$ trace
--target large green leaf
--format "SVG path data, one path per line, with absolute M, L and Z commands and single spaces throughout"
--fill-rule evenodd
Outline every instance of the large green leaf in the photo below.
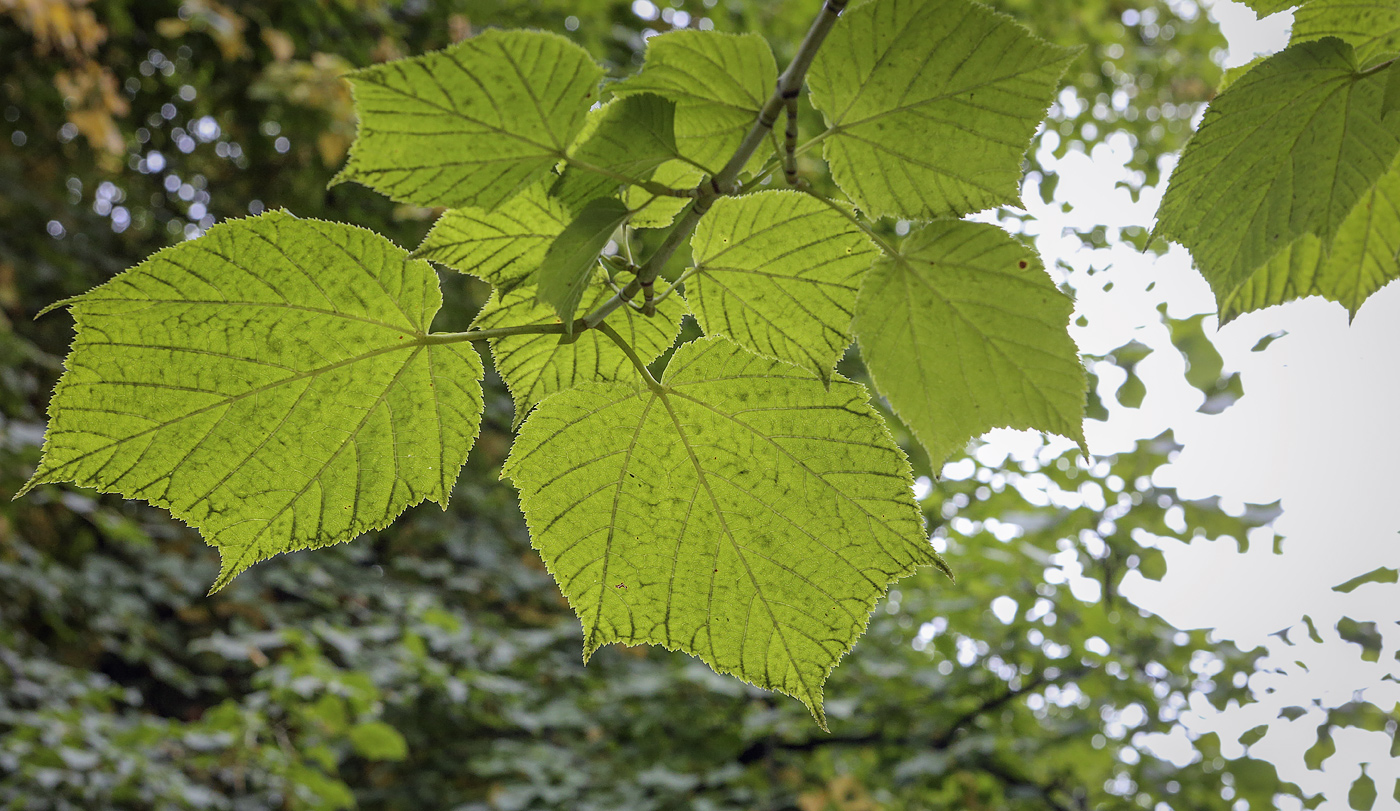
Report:
M 623 351 L 600 331 L 588 330 L 571 343 L 561 343 L 558 334 L 524 334 L 491 339 L 490 343 L 496 367 L 512 394 L 515 405 L 515 427 L 523 421 L 530 408 L 554 392 L 591 381 L 620 381 L 640 385 L 639 375 Z M 608 323 L 625 338 L 645 363 L 654 360 L 673 344 L 686 308 L 682 298 L 673 294 L 657 302 L 655 316 L 646 317 L 626 306 L 609 316 Z M 537 303 L 533 288 L 523 287 L 511 292 L 494 294 L 477 317 L 472 328 L 483 329 L 530 324 L 552 324 L 560 321 L 552 307 Z M 613 288 L 606 284 L 607 274 L 600 267 L 582 304 L 585 311 L 597 307 L 613 295 Z
M 897 255 L 881 257 L 865 278 L 856 308 L 855 329 L 865 363 L 876 387 L 923 445 L 935 470 L 970 439 L 996 427 L 1043 430 L 1083 442 L 1082 421 L 1087 395 L 1086 376 L 1067 328 L 1074 303 L 1056 288 L 1033 252 L 992 224 L 937 220 L 906 238 Z
M 813 104 L 824 114 L 829 127 L 823 151 L 837 184 L 868 214 L 875 217 L 890 215 L 924 219 L 1018 202 L 1024 152 L 1053 97 L 1060 76 L 1076 51 L 1041 42 L 1010 18 L 967 0 L 879 0 L 854 9 L 839 21 L 814 61 L 809 76 Z
M 77 325 L 77 337 L 52 401 L 43 461 L 28 486 L 63 480 L 159 505 L 195 528 L 221 552 L 217 589 L 252 564 L 282 552 L 348 541 L 364 531 L 385 526 L 410 505 L 429 499 L 444 505 L 477 432 L 481 411 L 481 360 L 467 343 L 435 344 L 426 334 L 442 300 L 433 269 L 374 233 L 351 226 L 304 220 L 279 212 L 214 226 L 205 236 L 161 251 L 110 282 L 68 302 Z
M 476 207 L 490 211 L 542 177 L 561 159 L 583 124 L 587 109 L 595 101 L 602 72 L 583 48 L 558 35 L 543 32 L 490 30 L 445 50 L 367 68 L 350 74 L 360 128 L 347 164 L 334 182 L 356 180 L 394 199 L 423 206 Z
M 596 198 L 587 202 L 573 221 L 559 234 L 546 251 L 536 275 L 538 301 L 552 307 L 571 333 L 574 315 L 586 289 L 593 278 L 599 256 L 617 228 L 626 222 L 630 213 L 626 205 L 616 198 Z
M 1329 36 L 1343 39 L 1354 47 L 1357 61 L 1363 65 L 1378 56 L 1400 52 L 1400 4 L 1392 0 L 1314 0 L 1295 12 L 1290 42 L 1296 43 L 1320 39 Z
M 573 209 L 593 198 L 615 194 L 624 177 L 636 181 L 648 180 L 659 165 L 678 156 L 673 124 L 676 104 L 657 95 L 646 93 L 613 100 L 599 110 L 597 123 L 571 152 L 569 165 L 551 193 Z
M 1384 76 L 1358 74 L 1350 47 L 1336 38 L 1296 44 L 1251 69 L 1212 103 L 1171 178 L 1158 215 L 1157 233 L 1187 246 L 1222 306 L 1264 265 L 1306 234 L 1316 235 L 1324 252 L 1356 205 L 1384 175 L 1400 151 L 1400 129 L 1383 124 L 1381 110 Z
M 1241 0 L 1261 17 L 1284 11 L 1288 9 L 1308 2 L 1308 0 Z
M 921 565 L 941 563 L 927 540 L 912 494 L 909 466 L 860 386 L 838 377 L 827 391 L 809 372 L 749 353 L 723 338 L 711 337 L 679 347 L 669 364 L 664 384 L 638 391 L 629 385 L 588 385 L 551 396 L 529 415 L 502 473 L 517 484 L 533 542 L 584 625 L 586 658 L 605 643 L 656 643 L 696 655 L 716 670 L 803 700 L 823 727 L 822 686 L 832 668 L 863 632 L 873 605 L 891 583 Z
M 1400 157 L 1391 169 L 1370 191 L 1366 192 L 1344 221 L 1326 250 L 1318 237 L 1307 233 L 1270 259 L 1243 284 L 1220 301 L 1220 315 L 1222 323 L 1232 320 L 1240 314 L 1305 296 L 1319 295 L 1344 305 L 1353 317 L 1362 304 L 1372 293 L 1400 276 Z
M 687 282 L 686 293 L 700 326 L 708 334 L 726 334 L 749 350 L 807 367 L 826 380 L 851 341 L 851 320 L 861 275 L 869 268 L 876 252 L 873 244 L 850 219 L 821 200 L 805 194 L 786 191 L 764 191 L 738 198 L 721 198 L 697 227 L 692 239 L 692 258 L 699 272 Z
M 413 256 L 445 264 L 489 282 L 499 290 L 511 290 L 531 277 L 538 268 L 551 244 L 569 221 L 569 215 L 562 205 L 548 195 L 541 183 L 531 187 L 491 212 L 476 208 L 451 209 L 440 217 Z
M 770 47 L 763 37 L 753 34 L 738 35 L 688 29 L 669 32 L 649 38 L 642 72 L 610 88 L 614 94 L 654 93 L 676 102 L 675 134 L 681 155 L 715 173 L 728 161 L 776 85 L 777 69 Z M 762 162 L 768 155 L 760 149 L 750 162 Z

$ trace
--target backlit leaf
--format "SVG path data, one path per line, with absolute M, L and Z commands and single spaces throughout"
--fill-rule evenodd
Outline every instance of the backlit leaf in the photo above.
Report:
M 739 35 L 689 29 L 672 31 L 649 38 L 642 72 L 610 88 L 614 94 L 655 93 L 676 102 L 675 135 L 682 155 L 715 173 L 726 163 L 758 116 L 761 108 L 777 83 L 777 67 L 766 39 L 754 34 Z M 750 165 L 767 158 L 766 150 L 757 151 Z
M 601 332 L 588 329 L 572 343 L 561 343 L 558 334 L 524 334 L 491 339 L 490 343 L 496 367 L 514 398 L 516 428 L 523 421 L 530 408 L 554 392 L 592 381 L 618 381 L 640 385 L 638 373 L 621 349 Z M 607 320 L 628 342 L 646 363 L 655 359 L 671 346 L 677 335 L 686 304 L 680 296 L 670 295 L 656 303 L 656 315 L 647 318 L 628 307 L 621 307 Z M 520 288 L 509 293 L 495 293 L 475 319 L 474 330 L 529 324 L 559 323 L 559 318 L 552 308 L 537 302 L 532 288 Z M 599 268 L 581 309 L 587 311 L 597 307 L 615 293 L 606 283 L 607 274 Z
M 629 224 L 635 228 L 660 228 L 670 225 L 678 214 L 692 201 L 687 198 L 655 195 L 638 186 L 628 186 L 623 195 L 623 199 L 634 212 Z M 704 175 L 703 170 L 681 160 L 672 160 L 661 164 L 652 175 L 652 180 L 672 188 L 695 188 Z
M 507 291 L 530 279 L 541 263 L 548 248 L 569 221 L 569 215 L 558 201 L 550 197 L 542 185 L 535 185 L 490 212 L 476 208 L 451 209 L 440 217 L 413 256 L 439 262 L 489 282 L 499 290 Z
M 906 238 L 897 256 L 883 256 L 866 276 L 856 308 L 855 328 L 863 357 L 876 387 L 925 448 L 934 469 L 971 439 L 997 426 L 1057 433 L 1083 444 L 1082 421 L 1086 398 L 1086 376 L 1067 328 L 1074 303 L 1054 286 L 1034 253 L 994 225 L 959 221 L 936 221 Z
M 1053 99 L 1059 77 L 1077 51 L 1042 42 L 1008 17 L 966 0 L 880 0 L 850 10 L 836 25 L 813 63 L 809 77 L 813 105 L 823 113 L 830 129 L 824 140 L 824 154 L 837 184 L 868 214 L 875 217 L 889 215 L 923 219 L 1018 203 L 1022 159 L 1032 136 Z
M 537 296 L 540 303 L 549 305 L 570 328 L 585 289 L 593 279 L 598 257 L 618 227 L 625 223 L 629 215 L 626 205 L 616 198 L 596 198 L 587 203 L 572 222 L 559 234 L 546 252 L 536 276 L 538 286 Z
M 565 155 L 596 96 L 602 72 L 584 49 L 560 36 L 543 32 L 490 30 L 445 50 L 362 69 L 348 75 L 354 91 L 359 130 L 349 161 L 334 182 L 355 180 L 399 201 L 425 206 L 476 207 L 490 211 L 547 174 Z
M 1360 199 L 1339 228 L 1328 249 L 1324 252 L 1322 239 L 1307 233 L 1270 259 L 1234 292 L 1224 297 L 1220 305 L 1222 324 L 1244 313 L 1309 295 L 1319 295 L 1342 304 L 1353 316 L 1372 293 L 1400 276 L 1400 157 L 1390 171 Z
M 599 119 L 593 129 L 571 152 L 569 165 L 551 193 L 573 209 L 596 197 L 613 195 L 622 183 L 619 175 L 637 181 L 647 180 L 659 165 L 678 156 L 673 125 L 675 103 L 648 92 L 613 100 L 599 110 Z
M 631 386 L 592 384 L 550 396 L 526 420 L 502 473 L 517 484 L 533 541 L 583 625 L 585 657 L 607 643 L 658 644 L 698 656 L 713 668 L 802 700 L 823 725 L 822 686 L 832 668 L 862 634 L 875 601 L 897 580 L 921 565 L 941 563 L 927 540 L 912 494 L 909 466 L 860 386 L 838 377 L 828 391 L 805 370 L 754 355 L 723 338 L 711 337 L 681 346 L 670 361 L 663 385 L 638 391 Z
M 63 481 L 149 501 L 198 529 L 222 557 L 216 590 L 253 563 L 283 552 L 347 541 L 368 530 L 386 526 L 408 506 L 429 499 L 444 505 L 477 432 L 481 411 L 481 359 L 466 343 L 436 344 L 426 334 L 442 300 L 433 269 L 374 233 L 349 226 L 299 219 L 279 211 L 215 226 L 203 237 L 165 249 L 99 288 L 67 302 L 77 324 L 77 336 L 52 402 L 43 460 L 30 485 Z
M 686 295 L 705 334 L 726 334 L 749 350 L 804 366 L 826 380 L 851 340 L 851 320 L 861 276 L 869 268 L 876 252 L 873 244 L 850 219 L 821 200 L 798 192 L 764 191 L 737 198 L 721 198 L 697 227 L 692 240 L 693 262 L 700 271 L 687 282 Z
M 1299 246 L 1303 256 L 1278 256 L 1306 234 L 1318 237 L 1317 251 L 1325 251 L 1353 210 L 1390 168 L 1400 150 L 1400 129 L 1382 123 L 1381 104 L 1384 76 L 1359 76 L 1350 47 L 1334 38 L 1294 45 L 1256 66 L 1214 100 L 1173 173 L 1158 215 L 1157 233 L 1186 246 L 1215 293 L 1224 319 L 1232 296 L 1273 258 L 1297 268 L 1298 274 L 1311 273 L 1307 243 Z M 1296 288 L 1311 288 L 1312 281 L 1290 271 L 1283 277 Z
M 1313 0 L 1294 12 L 1294 20 L 1291 32 L 1291 44 L 1329 37 L 1337 37 L 1354 46 L 1357 61 L 1364 65 L 1376 57 L 1400 51 L 1400 4 L 1392 0 Z

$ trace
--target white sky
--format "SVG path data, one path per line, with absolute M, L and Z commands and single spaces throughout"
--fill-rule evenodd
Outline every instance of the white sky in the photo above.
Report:
M 1389 757 L 1389 735 L 1348 729 L 1336 737 L 1337 751 L 1321 773 L 1306 770 L 1301 755 L 1313 742 L 1325 708 L 1348 703 L 1356 690 L 1386 710 L 1400 700 L 1398 667 L 1400 585 L 1370 584 L 1344 595 L 1331 587 L 1380 566 L 1400 567 L 1400 518 L 1390 498 L 1399 498 L 1400 420 L 1394 419 L 1400 384 L 1394 352 L 1400 345 L 1400 285 L 1393 284 L 1368 300 L 1349 327 L 1343 307 L 1314 298 L 1244 315 L 1217 333 L 1213 316 L 1205 325 L 1229 372 L 1241 371 L 1245 397 L 1217 416 L 1196 413 L 1204 395 L 1184 382 L 1182 361 L 1156 308 L 1164 300 L 1173 319 L 1215 311 L 1211 293 L 1180 247 L 1159 258 L 1124 245 L 1090 252 L 1065 227 L 1150 225 L 1161 195 L 1145 191 L 1137 203 L 1113 184 L 1122 176 L 1127 144 L 1111 140 L 1088 156 L 1073 151 L 1061 161 L 1056 206 L 1043 206 L 1034 187 L 1024 193 L 1047 267 L 1064 258 L 1075 270 L 1069 277 L 1089 326 L 1073 331 L 1083 353 L 1104 354 L 1134 339 L 1155 349 L 1137 368 L 1148 390 L 1140 409 L 1122 408 L 1112 395 L 1122 379 L 1105 378 L 1100 391 L 1111 420 L 1087 425 L 1090 448 L 1098 456 L 1129 449 L 1135 440 L 1172 428 L 1184 451 L 1154 478 L 1189 500 L 1219 495 L 1225 508 L 1281 500 L 1284 512 L 1272 528 L 1283 538 L 1281 554 L 1274 554 L 1274 533 L 1266 529 L 1253 536 L 1245 555 L 1231 542 L 1162 543 L 1169 574 L 1158 584 L 1134 575 L 1124 582 L 1124 594 L 1182 628 L 1206 628 L 1246 649 L 1265 644 L 1271 655 L 1262 664 L 1283 673 L 1259 673 L 1250 681 L 1260 702 L 1217 715 L 1202 698 L 1181 719 L 1193 732 L 1219 731 L 1226 757 L 1240 755 L 1239 734 L 1259 724 L 1272 723 L 1270 733 L 1250 751 L 1275 763 L 1282 777 L 1329 798 L 1322 809 L 1348 809 L 1347 792 L 1365 762 L 1379 792 L 1374 809 L 1400 808 L 1392 796 L 1400 765 Z M 1286 13 L 1260 21 L 1242 4 L 1221 0 L 1212 11 L 1230 40 L 1229 66 L 1284 47 L 1292 18 Z M 1363 662 L 1359 647 L 1341 641 L 1333 627 L 1340 616 L 1376 622 L 1386 641 L 1378 663 Z M 1311 616 L 1325 642 L 1314 645 L 1301 625 L 1290 632 L 1291 646 L 1268 634 L 1297 625 L 1305 613 Z M 1297 704 L 1312 710 L 1293 723 L 1278 718 L 1279 709 Z M 1284 329 L 1288 334 L 1258 353 L 1250 350 L 1261 337 Z M 1155 746 L 1165 755 L 1173 749 L 1169 740 Z

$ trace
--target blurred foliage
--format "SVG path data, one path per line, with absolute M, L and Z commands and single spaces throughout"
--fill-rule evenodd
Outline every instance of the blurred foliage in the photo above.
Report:
M 578 624 L 530 547 L 511 491 L 496 479 L 510 441 L 511 400 L 491 376 L 484 429 L 447 512 L 416 508 L 391 529 L 337 548 L 277 558 L 207 598 L 217 561 L 192 531 L 152 508 L 49 486 L 16 503 L 9 500 L 38 460 L 45 404 L 72 332 L 62 313 L 33 320 L 40 308 L 102 282 L 156 250 L 222 220 L 271 207 L 375 228 L 405 246 L 417 245 L 434 212 L 395 205 L 356 185 L 325 189 L 354 132 L 342 71 L 447 45 L 488 25 L 537 27 L 569 34 L 620 74 L 638 63 L 646 32 L 677 24 L 767 33 L 783 63 L 806 27 L 814 2 L 678 2 L 668 7 L 587 0 L 307 0 L 300 2 L 0 0 L 0 595 L 0 807 L 22 809 L 402 809 L 1057 809 L 1103 807 L 1272 807 L 1275 795 L 1299 793 L 1262 760 L 1223 758 L 1213 736 L 1191 737 L 1176 721 L 1191 700 L 1250 703 L 1248 680 L 1259 655 L 1173 628 L 1118 596 L 1124 577 L 1163 575 L 1159 538 L 1244 538 L 1268 511 L 1230 517 L 1210 502 L 1183 502 L 1151 479 L 1177 448 L 1167 435 L 1092 465 L 1048 448 L 1023 460 L 963 458 L 926 489 L 925 510 L 960 578 L 954 587 L 928 573 L 906 581 L 879 607 L 865 638 L 827 687 L 833 735 L 818 734 L 803 710 L 664 650 L 607 648 L 582 667 Z M 1088 45 L 1047 126 L 1062 150 L 1126 133 L 1145 184 L 1219 76 L 1210 55 L 1222 42 L 1195 2 L 1005 0 L 995 4 L 1060 43 Z M 439 330 L 464 329 L 487 291 L 448 272 Z M 1319 747 L 1335 725 L 1376 724 L 1375 707 L 1333 712 L 1319 729 Z M 802 169 L 823 184 L 820 161 L 809 153 Z M 1375 631 L 1361 627 L 1344 631 L 1364 648 Z M 1182 352 L 1205 358 L 1192 333 Z

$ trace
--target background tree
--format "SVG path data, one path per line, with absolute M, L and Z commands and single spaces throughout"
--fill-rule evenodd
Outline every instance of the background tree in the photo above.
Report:
M 1152 755 L 1137 736 L 1169 731 L 1191 690 L 1245 703 L 1256 655 L 1179 632 L 1116 596 L 1125 572 L 1160 573 L 1160 557 L 1132 534 L 1239 536 L 1267 510 L 1237 519 L 1150 485 L 1173 446 L 1166 435 L 1088 467 L 1049 452 L 988 467 L 967 458 L 922 500 L 962 578 L 956 588 L 925 574 L 902 582 L 829 688 L 832 735 L 817 733 L 800 707 L 725 679 L 682 655 L 639 649 L 601 651 L 587 670 L 578 662 L 579 626 L 530 549 L 511 493 L 495 480 L 510 439 L 510 397 L 490 378 L 486 424 L 447 513 L 416 509 L 397 526 L 354 543 L 255 569 L 213 598 L 202 596 L 216 566 L 196 535 L 152 510 L 75 490 L 44 490 L 17 504 L 8 501 L 37 461 L 45 404 L 71 333 L 63 317 L 32 320 L 39 308 L 105 280 L 160 247 L 226 218 L 273 208 L 373 227 L 404 245 L 417 245 L 434 212 L 395 205 L 359 186 L 325 187 L 354 135 L 342 70 L 441 47 L 489 25 L 534 26 L 570 34 L 620 71 L 638 61 L 645 31 L 680 25 L 763 32 L 779 48 L 793 48 L 811 13 L 804 2 L 711 5 L 447 3 L 224 4 L 192 1 L 178 4 L 33 2 L 5 7 L 0 162 L 5 239 L 0 246 L 0 351 L 7 361 L 0 382 L 0 518 L 0 799 L 18 808 L 464 807 L 1071 808 L 1163 801 L 1177 807 L 1227 807 L 1239 796 L 1262 808 L 1293 789 L 1260 760 L 1223 761 L 1209 735 L 1192 742 L 1201 759 L 1181 768 Z M 1194 4 L 1001 3 L 1058 43 L 1088 45 L 1052 118 L 1063 148 L 1100 141 L 1112 126 L 1134 134 L 1143 183 L 1155 182 L 1159 156 L 1181 145 L 1189 117 L 1219 79 L 1210 56 L 1220 37 Z M 442 329 L 464 329 L 486 296 L 485 286 L 448 271 Z M 1072 559 L 1101 584 L 1097 600 L 1079 600 L 1056 573 Z M 1163 517 L 1175 505 L 1187 509 L 1189 529 L 1177 533 Z M 1131 350 L 1113 359 L 1131 369 Z

